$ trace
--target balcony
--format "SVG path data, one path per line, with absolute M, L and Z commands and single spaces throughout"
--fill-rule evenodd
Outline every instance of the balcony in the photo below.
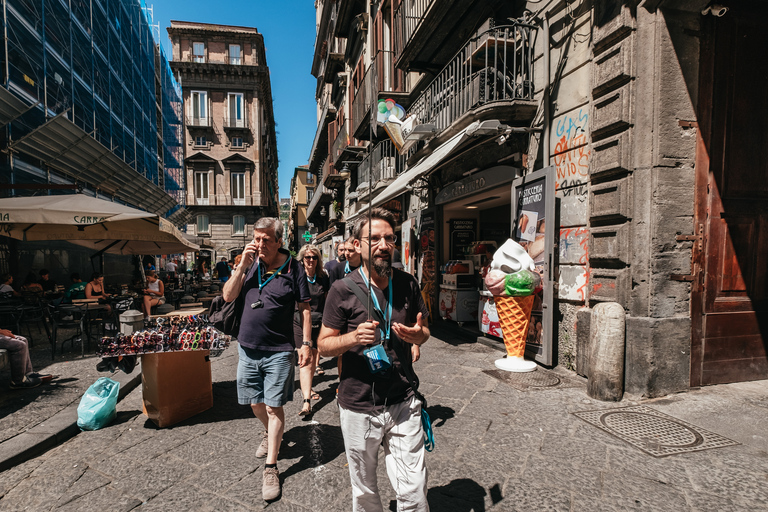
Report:
M 223 121 L 224 125 L 224 129 L 229 130 L 247 130 L 248 128 L 247 116 L 243 114 L 239 119 L 235 116 L 225 116 Z
M 389 51 L 379 51 L 366 70 L 360 85 L 355 94 L 352 105 L 353 135 L 360 140 L 370 140 L 371 108 L 381 99 L 392 98 L 404 107 L 408 106 L 408 94 L 402 91 L 405 81 L 403 72 L 394 68 L 393 53 Z
M 188 128 L 201 128 L 208 129 L 213 128 L 213 123 L 211 117 L 205 117 L 185 116 L 185 123 Z
M 341 127 L 333 144 L 331 149 L 331 153 L 329 156 L 331 164 L 339 161 L 356 159 L 357 155 L 365 149 L 363 146 L 350 145 L 355 141 L 349 134 L 349 129 L 350 125 L 349 121 L 346 121 Z
M 535 27 L 521 24 L 501 26 L 483 33 L 469 41 L 443 69 L 409 108 L 408 113 L 415 116 L 419 123 L 431 123 L 436 125 L 439 134 L 451 127 L 451 134 L 473 121 L 493 118 L 518 124 L 530 122 L 535 114 L 533 70 L 533 38 Z
M 370 199 L 369 188 L 369 179 L 373 179 L 370 185 L 370 192 L 374 193 L 386 187 L 406 169 L 406 162 L 412 151 L 402 155 L 398 153 L 393 143 L 389 140 L 383 140 L 374 147 L 370 154 L 363 159 L 358 168 L 357 180 L 354 186 L 360 201 L 366 201 Z
M 502 2 L 468 2 L 464 0 L 411 0 L 401 2 L 395 14 L 393 29 L 394 35 L 393 40 L 396 57 L 396 66 L 404 70 L 436 73 L 459 50 L 461 41 L 468 37 L 483 21 L 494 15 L 503 19 L 504 14 L 510 7 Z

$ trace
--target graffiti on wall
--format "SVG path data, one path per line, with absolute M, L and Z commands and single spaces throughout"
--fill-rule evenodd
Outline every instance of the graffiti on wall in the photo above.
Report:
M 562 190 L 564 194 L 586 196 L 587 192 L 586 184 L 588 176 L 590 151 L 588 145 L 587 132 L 589 120 L 589 114 L 580 108 L 577 112 L 560 118 L 555 125 L 555 132 L 557 139 L 554 152 L 554 161 L 556 168 L 556 190 Z

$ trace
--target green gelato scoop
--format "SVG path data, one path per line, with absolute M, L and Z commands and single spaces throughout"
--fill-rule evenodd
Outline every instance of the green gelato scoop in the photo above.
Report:
M 509 296 L 526 296 L 532 294 L 537 284 L 537 279 L 538 275 L 531 271 L 526 269 L 519 270 L 520 271 L 507 275 L 505 279 L 505 293 Z

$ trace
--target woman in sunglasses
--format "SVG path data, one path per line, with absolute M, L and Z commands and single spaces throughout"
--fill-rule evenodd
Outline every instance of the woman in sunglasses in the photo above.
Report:
M 324 270 L 321 253 L 318 247 L 309 243 L 300 249 L 297 259 L 303 263 L 311 298 L 312 340 L 303 340 L 302 318 L 297 310 L 294 316 L 294 339 L 297 350 L 306 344 L 310 347 L 312 355 L 309 364 L 300 368 L 300 385 L 303 397 L 303 406 L 298 415 L 305 416 L 311 413 L 311 400 L 319 400 L 320 396 L 312 390 L 313 376 L 318 365 L 319 355 L 317 348 L 317 340 L 322 321 L 322 313 L 324 308 L 326 295 L 330 287 L 330 283 L 327 275 Z

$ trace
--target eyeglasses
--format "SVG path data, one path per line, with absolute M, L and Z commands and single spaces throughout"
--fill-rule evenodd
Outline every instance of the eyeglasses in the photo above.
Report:
M 320 259 L 316 256 L 306 256 L 305 255 L 304 260 L 317 260 Z
M 386 243 L 387 246 L 393 246 L 398 238 L 394 235 L 387 235 L 383 237 L 377 236 L 373 236 L 366 238 L 362 238 L 363 241 L 370 241 L 371 245 L 375 246 L 379 245 L 382 240 Z

